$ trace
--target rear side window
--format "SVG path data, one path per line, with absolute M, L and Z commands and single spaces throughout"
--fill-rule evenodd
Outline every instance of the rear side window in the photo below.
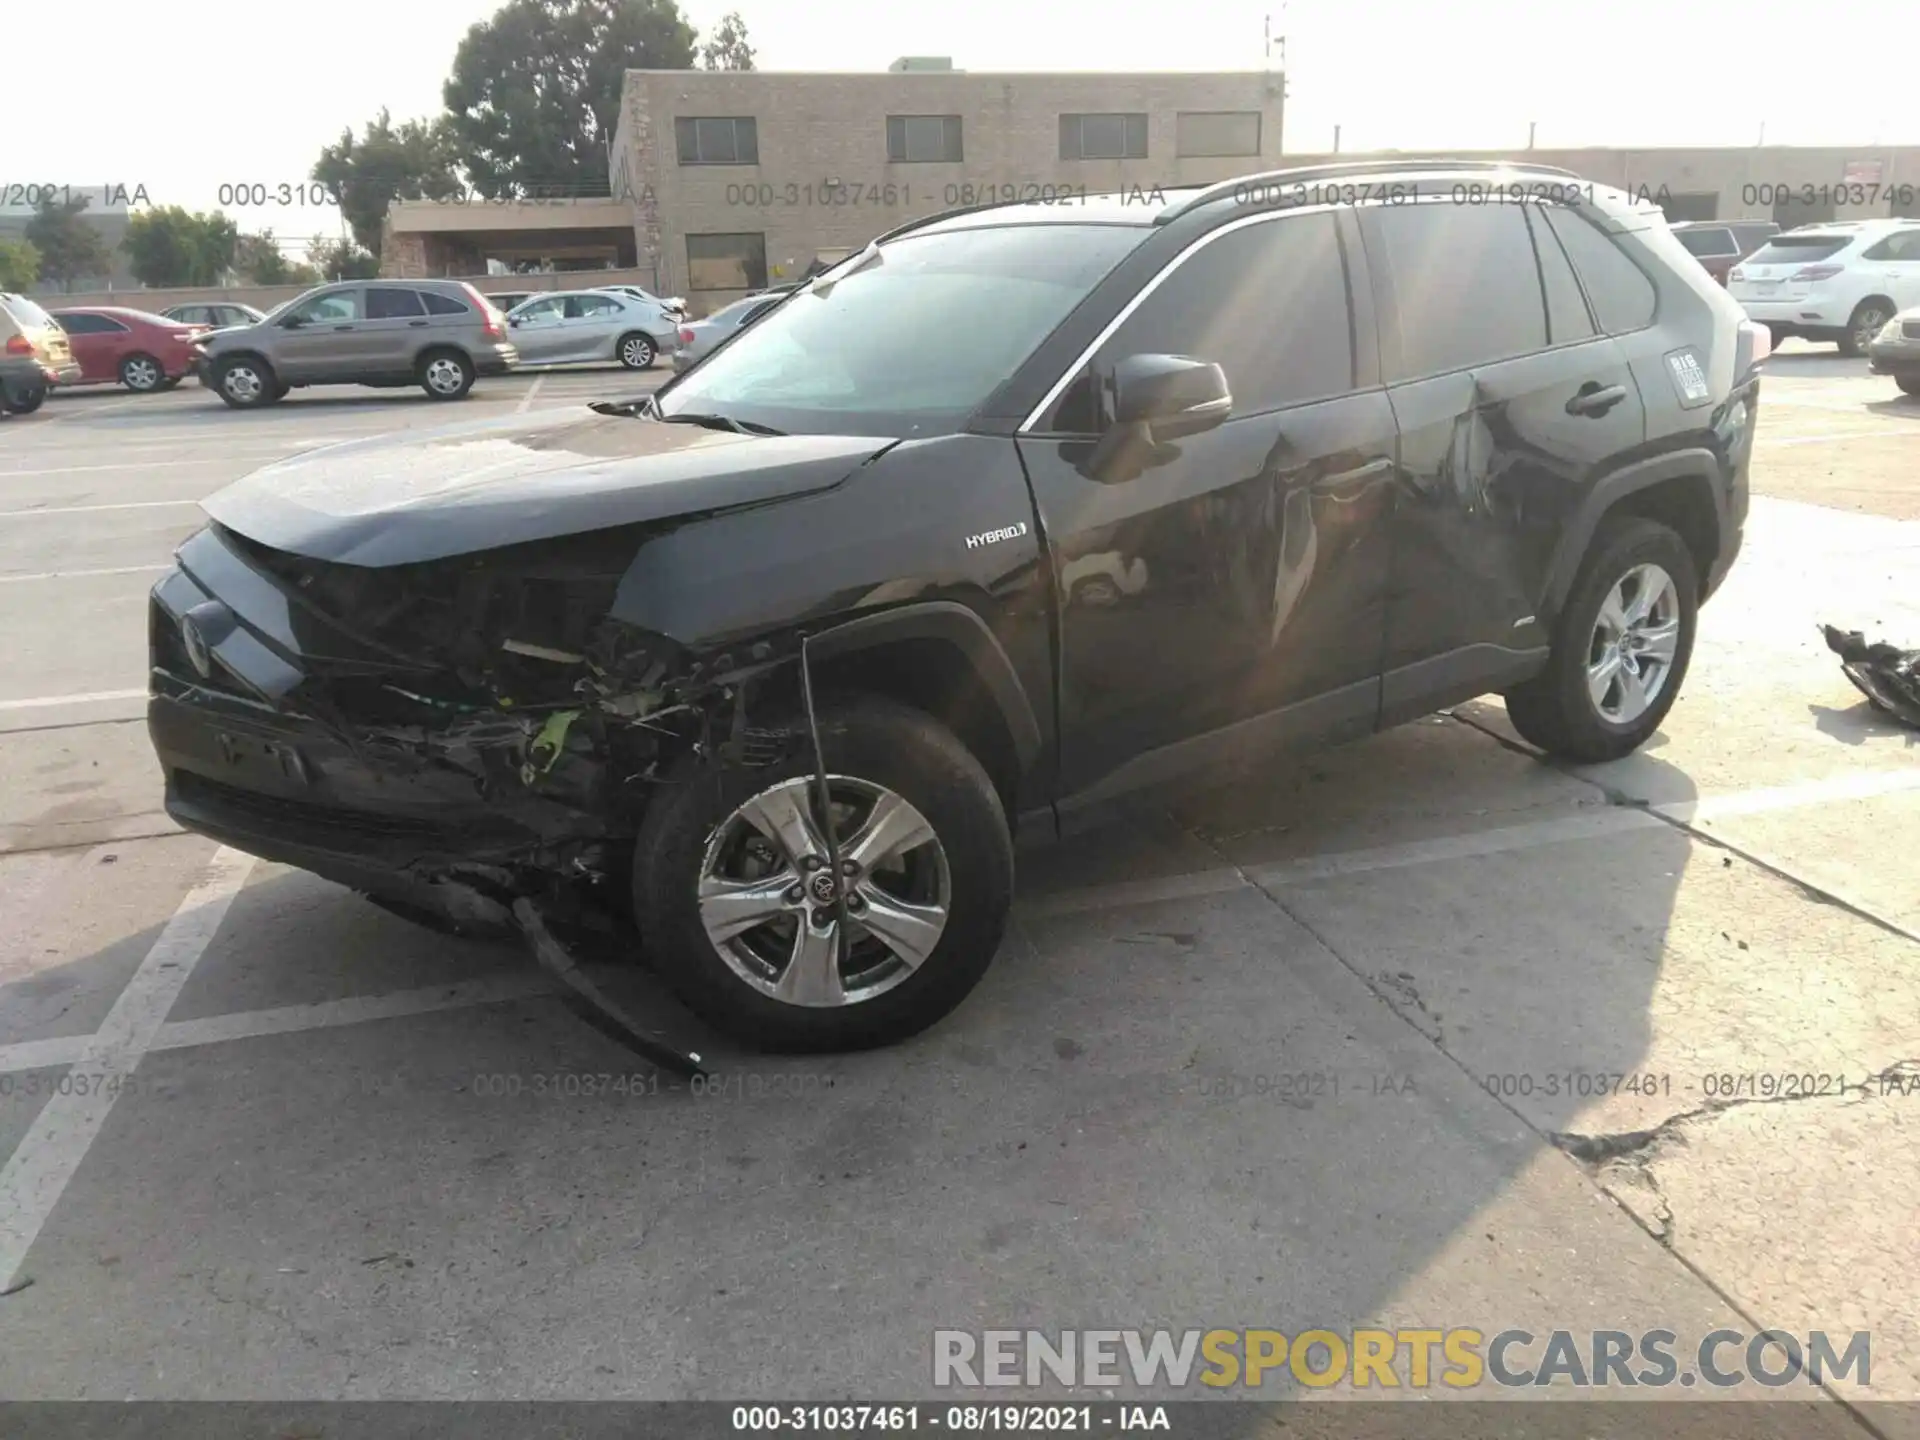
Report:
M 1775 237 L 1748 258 L 1748 263 L 1757 265 L 1780 264 L 1799 264 L 1829 258 L 1852 244 L 1856 237 L 1849 235 L 1815 235 L 1781 235 Z
M 1880 261 L 1920 261 L 1920 229 L 1894 232 L 1863 252 L 1862 259 Z
M 1548 341 L 1551 345 L 1567 344 L 1594 337 L 1596 330 L 1571 265 L 1537 205 L 1527 205 L 1525 211 L 1539 263 L 1542 290 L 1547 307 Z
M 1233 398 L 1234 418 L 1346 393 L 1356 387 L 1346 266 L 1333 216 L 1317 214 L 1261 222 L 1227 233 L 1195 250 L 1154 289 L 1102 348 L 1096 362 L 1103 367 L 1142 353 L 1174 353 L 1221 364 Z M 1080 403 L 1062 411 L 1062 430 L 1089 431 L 1091 389 L 1081 381 L 1068 392 Z
M 1684 248 L 1695 257 L 1711 257 L 1738 253 L 1738 248 L 1730 230 L 1709 228 L 1676 230 L 1675 234 Z
M 1652 282 L 1612 239 L 1574 211 L 1562 206 L 1547 206 L 1543 211 L 1580 279 L 1593 312 L 1604 332 L 1615 335 L 1641 329 L 1653 322 L 1658 296 Z
M 453 315 L 468 313 L 468 307 L 458 300 L 432 291 L 419 293 L 428 314 Z
M 58 324 L 70 335 L 80 335 L 126 333 L 129 328 L 106 317 L 68 312 L 58 317 Z
M 1466 206 L 1448 202 L 1379 207 L 1370 212 L 1369 241 L 1383 244 L 1398 314 L 1404 378 L 1438 374 L 1515 357 L 1543 349 L 1547 343 L 1546 314 L 1533 247 L 1521 207 L 1513 205 Z
M 367 292 L 367 318 L 371 320 L 419 317 L 426 312 L 418 292 L 402 289 L 373 288 Z

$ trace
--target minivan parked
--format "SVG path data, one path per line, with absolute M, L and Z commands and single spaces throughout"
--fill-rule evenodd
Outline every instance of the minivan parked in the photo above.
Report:
M 1404 160 L 1287 171 L 1163 196 L 969 208 L 903 224 L 814 280 L 650 396 L 324 449 L 276 463 L 203 502 L 211 519 L 152 593 L 150 729 L 176 821 L 229 845 L 317 872 L 447 928 L 508 927 L 547 906 L 592 907 L 705 1017 L 752 1044 L 778 1050 L 837 1049 L 899 1040 L 958 1006 L 992 961 L 1010 911 L 1015 826 L 1059 835 L 1061 815 L 1206 768 L 1351 740 L 1493 690 L 1527 741 L 1576 762 L 1619 759 L 1654 735 L 1686 679 L 1698 613 L 1740 551 L 1766 335 L 1681 247 L 1657 209 L 1561 171 Z
M 333 383 L 384 387 L 420 386 L 432 400 L 464 399 L 478 376 L 504 374 L 518 363 L 503 317 L 470 283 L 438 280 L 389 281 L 369 280 L 323 285 L 282 306 L 254 325 L 211 332 L 198 338 L 200 379 L 233 408 L 252 408 L 280 401 L 294 388 Z

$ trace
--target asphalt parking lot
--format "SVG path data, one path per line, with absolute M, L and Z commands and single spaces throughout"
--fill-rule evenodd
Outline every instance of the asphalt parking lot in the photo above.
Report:
M 1827 348 L 1791 343 L 1767 379 L 1746 552 L 1706 610 L 1687 688 L 1653 746 L 1610 767 L 1552 768 L 1513 736 L 1493 699 L 1292 765 L 1144 798 L 1021 860 L 1021 903 L 999 963 L 959 1013 L 897 1050 L 800 1062 L 716 1053 L 713 1093 L 586 1079 L 645 1070 L 565 1010 L 520 951 L 422 932 L 334 886 L 174 830 L 144 735 L 145 595 L 212 491 L 267 461 L 343 439 L 632 393 L 669 373 L 567 372 L 484 381 L 457 407 L 404 391 L 306 391 L 267 411 L 233 414 L 193 384 L 167 395 L 67 394 L 0 427 L 0 1186 L 0 1394 L 18 1398 L 822 1398 L 931 1396 L 930 1337 L 936 1328 L 1263 1325 L 1594 1329 L 1872 1332 L 1871 1398 L 1920 1400 L 1920 888 L 1920 737 L 1873 717 L 1815 634 L 1823 620 L 1920 646 L 1920 403 Z M 647 1004 L 640 978 L 614 968 L 605 983 Z M 1836 1404 L 1830 1433 L 1866 1433 Z

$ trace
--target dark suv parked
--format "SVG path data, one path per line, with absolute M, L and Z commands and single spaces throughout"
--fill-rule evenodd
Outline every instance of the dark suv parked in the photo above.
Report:
M 961 1001 L 997 949 L 1013 886 L 1011 816 L 1035 822 L 1215 762 L 1352 739 L 1488 691 L 1501 691 L 1523 736 L 1581 762 L 1624 756 L 1656 730 L 1686 675 L 1697 612 L 1739 550 L 1765 336 L 1679 245 L 1658 212 L 1559 172 L 1437 163 L 1296 171 L 1157 198 L 972 209 L 902 226 L 817 278 L 649 399 L 537 413 L 431 435 L 359 442 L 278 463 L 221 493 L 153 596 L 151 729 L 177 820 L 228 843 L 338 879 L 418 918 L 503 923 L 512 904 L 598 903 L 632 918 L 648 961 L 709 1019 L 763 1047 L 823 1049 L 886 1042 L 924 1027 Z

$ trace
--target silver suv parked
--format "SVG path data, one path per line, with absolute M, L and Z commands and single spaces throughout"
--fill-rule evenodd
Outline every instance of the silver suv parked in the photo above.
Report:
M 293 388 L 321 384 L 360 384 L 379 387 L 421 386 L 433 400 L 463 399 L 477 376 L 504 374 L 519 362 L 499 310 L 468 283 L 438 280 L 396 281 L 369 280 L 323 285 L 278 308 L 257 324 L 214 332 L 200 339 L 202 381 L 232 407 L 248 408 L 277 402 Z

